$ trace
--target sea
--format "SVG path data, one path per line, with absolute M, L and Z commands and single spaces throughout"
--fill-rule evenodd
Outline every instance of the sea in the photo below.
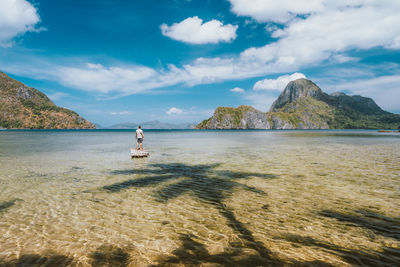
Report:
M 146 158 L 130 158 L 130 149 L 135 146 L 135 130 L 0 130 L 0 266 L 286 266 L 290 265 L 349 266 L 357 265 L 380 266 L 400 266 L 400 132 L 379 132 L 375 130 L 238 130 L 233 131 L 203 130 L 145 130 L 144 148 L 151 154 Z

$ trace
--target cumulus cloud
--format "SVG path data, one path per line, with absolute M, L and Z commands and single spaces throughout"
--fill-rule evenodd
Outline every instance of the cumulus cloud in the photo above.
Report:
M 298 14 L 306 15 L 323 9 L 322 0 L 295 0 L 297 1 L 289 0 L 259 0 L 255 1 L 241 0 L 229 0 L 231 4 L 231 8 L 232 12 L 238 15 L 243 16 L 248 16 L 260 22 L 274 21 L 283 23 L 288 21 L 293 18 Z
M 151 79 L 157 75 L 157 72 L 151 68 L 142 66 L 106 67 L 100 64 L 95 64 L 89 63 L 85 66 L 79 67 L 72 67 L 60 66 L 56 68 L 52 74 L 58 80 L 64 85 L 88 91 L 95 91 L 103 93 L 109 93 L 115 91 L 126 93 L 126 92 L 133 93 L 137 93 L 142 92 L 150 87 L 154 87 L 155 85 L 151 83 Z
M 32 4 L 25 0 L 0 0 L 0 46 L 7 47 L 11 46 L 13 43 L 13 38 L 22 35 L 27 32 L 40 31 L 44 28 L 36 28 L 35 25 L 40 22 L 40 18 L 36 9 Z
M 292 73 L 294 74 L 280 76 L 276 79 L 266 79 L 258 81 L 254 84 L 253 89 L 257 91 L 258 90 L 273 90 L 282 91 L 290 81 L 291 81 L 302 78 L 306 78 L 305 74 L 299 73 Z
M 237 64 L 234 59 L 212 58 L 213 59 L 199 58 L 189 64 L 178 67 L 172 64 L 162 69 L 155 69 L 141 65 L 128 65 L 120 64 L 112 66 L 107 66 L 96 63 L 89 63 L 83 64 L 78 59 L 60 59 L 58 63 L 48 61 L 42 58 L 22 58 L 12 64 L 5 62 L 0 62 L 0 69 L 12 74 L 29 77 L 37 79 L 44 79 L 58 82 L 65 86 L 85 91 L 96 92 L 107 96 L 107 94 L 121 96 L 148 92 L 154 89 L 183 83 L 190 86 L 217 82 L 229 79 L 237 79 L 249 77 L 249 73 L 253 70 Z
M 239 26 L 229 24 L 225 25 L 220 21 L 214 19 L 210 21 L 203 23 L 203 20 L 196 16 L 190 17 L 178 23 L 175 23 L 170 26 L 166 24 L 162 24 L 160 27 L 163 35 L 182 42 L 194 44 L 219 43 L 220 42 L 230 42 L 236 38 L 236 31 Z
M 166 112 L 167 115 L 179 115 L 183 113 L 183 110 L 175 107 L 173 107 L 168 110 Z
M 330 1 L 316 0 L 311 2 L 319 7 L 310 11 L 308 16 L 288 21 L 282 29 L 272 30 L 272 36 L 278 39 L 278 41 L 259 48 L 251 48 L 244 51 L 242 57 L 267 63 L 270 62 L 300 66 L 307 64 L 317 63 L 334 55 L 353 48 L 367 49 L 379 46 L 389 48 L 400 48 L 399 42 L 400 38 L 400 28 L 393 29 L 392 25 L 400 24 L 400 2 L 388 0 L 380 1 L 375 0 L 367 1 L 356 0 L 352 1 Z M 279 9 L 283 12 L 298 14 L 303 14 L 299 11 L 295 12 L 289 7 L 279 1 Z M 247 2 L 249 1 L 232 0 L 233 10 L 244 10 L 246 9 L 237 3 Z M 264 8 L 271 8 L 276 1 L 261 1 Z M 279 19 L 272 18 L 265 21 L 279 22 Z M 303 1 L 287 1 L 295 5 Z
M 243 93 L 246 91 L 244 89 L 237 87 L 234 88 L 230 90 L 232 92 L 239 93 Z
M 201 118 L 213 114 L 213 110 L 207 109 L 202 109 L 200 110 L 193 106 L 188 109 L 184 109 L 173 107 L 166 111 L 165 113 L 170 116 L 171 115 L 179 115 L 180 118 L 184 118 L 184 117 L 188 118 L 201 116 Z
M 275 40 L 261 47 L 251 47 L 243 51 L 238 55 L 222 57 L 206 58 L 201 57 L 181 66 L 169 65 L 165 68 L 157 69 L 139 65 L 128 65 L 106 66 L 98 64 L 92 64 L 80 65 L 81 60 L 69 63 L 74 65 L 49 64 L 44 66 L 25 63 L 26 59 L 21 59 L 19 66 L 13 66 L 8 63 L 0 62 L 0 68 L 11 73 L 46 79 L 54 80 L 73 88 L 106 94 L 117 92 L 123 95 L 147 92 L 153 89 L 179 84 L 195 85 L 250 78 L 283 73 L 295 72 L 302 68 L 316 66 L 322 62 L 338 63 L 358 60 L 349 56 L 347 52 L 355 49 L 366 50 L 376 47 L 387 49 L 400 49 L 400 28 L 392 25 L 400 25 L 400 1 L 388 0 L 370 0 L 366 1 L 356 0 L 347 1 L 343 0 L 330 1 L 315 0 L 305 11 L 292 9 L 284 0 L 278 8 L 282 9 L 283 14 L 296 14 L 295 18 L 272 18 L 259 18 L 252 14 L 247 15 L 259 21 L 272 21 L 272 25 L 280 21 L 285 21 L 278 26 L 269 28 Z M 233 11 L 240 15 L 245 13 L 238 12 L 241 6 L 236 4 L 240 0 L 231 0 Z M 268 90 L 268 86 L 260 83 L 253 89 Z M 265 4 L 277 1 L 256 1 Z M 201 27 L 208 23 L 199 22 Z M 249 1 L 245 1 L 250 6 L 254 4 Z M 165 30 L 173 28 L 166 26 Z
M 110 112 L 110 114 L 115 116 L 116 115 L 131 115 L 132 113 L 128 111 L 121 111 L 117 112 Z
M 251 47 L 245 50 L 238 56 L 229 57 L 199 58 L 179 69 L 184 74 L 185 80 L 188 84 L 210 83 L 232 79 L 239 79 L 298 70 L 303 67 L 315 66 L 325 61 L 333 63 L 341 63 L 359 60 L 345 54 L 354 48 L 367 50 L 376 47 L 381 47 L 389 49 L 400 49 L 400 28 L 391 26 L 400 24 L 400 2 L 387 0 L 381 1 L 374 0 L 366 1 L 353 0 L 349 2 L 344 0 L 332 1 L 314 0 L 306 16 L 288 20 L 280 27 L 270 29 L 276 41 L 261 47 Z M 280 5 L 283 10 L 288 13 L 298 12 L 297 15 L 301 15 L 303 11 L 296 11 L 291 9 L 290 5 Z

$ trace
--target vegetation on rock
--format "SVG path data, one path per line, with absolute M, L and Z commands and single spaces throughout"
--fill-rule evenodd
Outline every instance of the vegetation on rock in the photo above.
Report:
M 387 112 L 381 109 L 372 99 L 356 95 L 350 96 L 343 93 L 336 93 L 329 95 L 325 93 L 315 84 L 311 81 L 306 79 L 299 79 L 289 83 L 279 97 L 272 105 L 269 112 L 263 113 L 249 106 L 239 106 L 238 108 L 226 107 L 221 107 L 217 108 L 213 116 L 197 125 L 196 128 L 201 129 L 395 129 L 400 127 L 400 115 Z
M 68 109 L 56 106 L 45 94 L 33 88 L 28 87 L 22 83 L 9 77 L 4 73 L 0 72 L 0 127 L 10 129 L 14 128 L 19 129 L 62 129 L 95 128 L 94 125 L 80 116 L 75 112 Z
M 195 127 L 198 129 L 251 129 L 258 128 L 263 125 L 268 123 L 267 116 L 266 118 L 265 113 L 263 113 L 250 106 L 243 105 L 236 108 L 228 107 L 219 107 L 214 111 L 214 116 L 202 122 Z

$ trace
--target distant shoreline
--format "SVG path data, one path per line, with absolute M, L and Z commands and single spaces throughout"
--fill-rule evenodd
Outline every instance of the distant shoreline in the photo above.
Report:
M 258 132 L 312 132 L 312 131 L 319 132 L 323 132 L 325 131 L 334 132 L 363 131 L 373 132 L 377 132 L 380 130 L 390 131 L 396 133 L 400 133 L 400 130 L 396 129 L 144 129 L 144 131 L 149 132 L 168 132 L 172 131 L 187 132 L 247 132 L 245 131 Z M 137 129 L 6 129 L 2 128 L 0 131 L 9 132 L 24 132 L 28 131 L 41 132 L 133 132 Z

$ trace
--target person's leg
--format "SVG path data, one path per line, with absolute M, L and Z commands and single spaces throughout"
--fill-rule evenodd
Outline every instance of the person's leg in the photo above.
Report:
M 137 139 L 137 150 L 139 150 L 139 143 Z
M 144 143 L 142 141 L 140 144 L 140 149 L 143 150 L 142 144 Z

